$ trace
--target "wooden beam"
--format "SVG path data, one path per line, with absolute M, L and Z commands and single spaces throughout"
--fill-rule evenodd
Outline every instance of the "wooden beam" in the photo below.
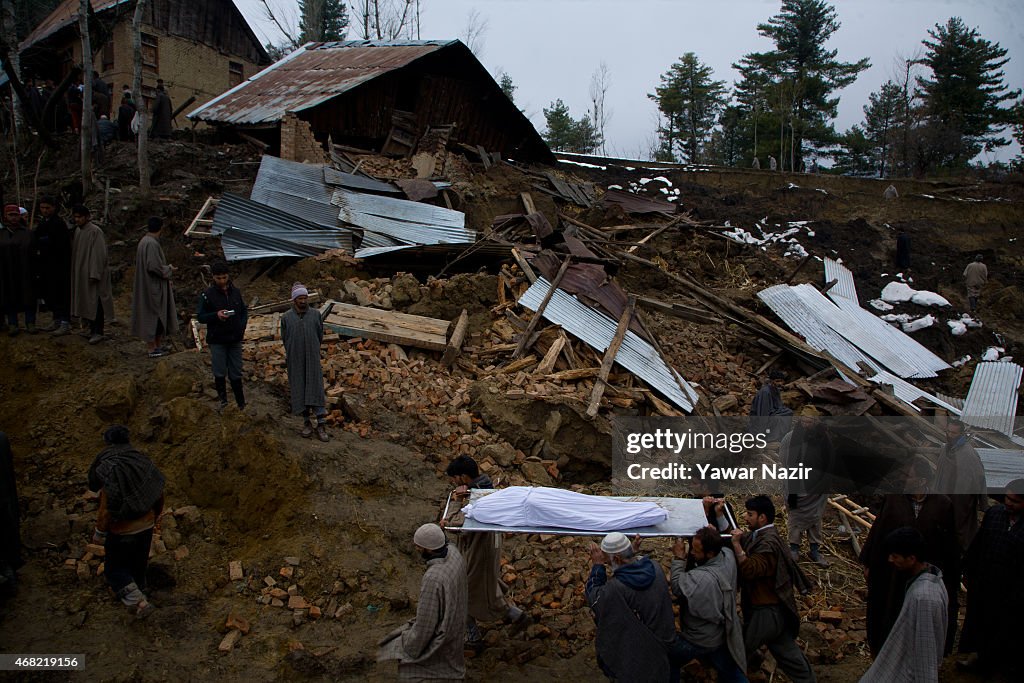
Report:
M 636 303 L 636 296 L 630 296 L 626 307 L 621 315 L 614 335 L 605 353 L 599 373 L 594 386 L 586 413 L 588 417 L 592 418 L 596 416 L 600 405 L 601 398 L 605 389 L 609 372 L 630 324 Z
M 642 296 L 638 296 L 637 301 L 644 306 L 675 317 L 702 324 L 721 324 L 725 322 L 720 318 L 709 314 L 703 310 L 681 304 L 661 301 L 650 297 Z
M 825 294 L 836 285 L 838 284 L 838 279 L 833 279 L 824 285 L 820 290 L 822 294 Z
M 628 253 L 632 254 L 641 246 L 662 233 L 671 227 L 673 227 L 673 223 L 669 223 L 655 230 L 649 234 L 627 250 Z
M 536 274 L 523 255 L 518 248 L 513 248 L 511 251 L 512 256 L 523 272 L 530 284 L 533 284 L 538 279 Z
M 562 279 L 569 267 L 572 260 L 571 256 L 567 256 L 561 266 L 539 306 L 530 321 L 519 342 L 519 345 L 513 354 L 512 359 L 514 360 L 522 356 L 529 346 L 530 337 L 542 319 L 542 315 Z
M 559 335 L 554 341 L 549 349 L 536 369 L 535 374 L 546 375 L 552 371 L 560 353 L 566 341 L 565 335 Z
M 796 276 L 810 260 L 812 257 L 809 253 L 798 265 L 791 273 L 787 279 L 785 280 L 785 284 L 790 284 Z
M 530 193 L 528 192 L 524 192 L 520 194 L 520 195 L 525 211 L 526 215 L 537 212 L 534 202 Z
M 455 325 L 454 330 L 442 357 L 442 362 L 447 368 L 451 368 L 457 357 L 461 354 L 461 350 L 466 334 L 468 327 L 468 313 L 466 309 L 463 309 Z

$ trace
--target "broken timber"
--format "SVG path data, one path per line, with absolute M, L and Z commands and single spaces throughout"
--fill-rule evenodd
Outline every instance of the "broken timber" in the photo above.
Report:
M 468 326 L 468 313 L 466 309 L 463 309 L 456 323 L 451 337 L 442 357 L 442 362 L 447 368 L 451 368 L 457 357 L 461 354 L 461 350 L 466 334 Z
M 636 296 L 630 296 L 627 305 L 620 318 L 614 335 L 606 351 L 597 377 L 586 413 L 587 417 L 596 417 L 601 399 L 607 384 L 607 378 L 633 315 L 636 302 Z
M 551 284 L 550 288 L 531 319 L 529 324 L 526 329 L 522 334 L 519 343 L 512 356 L 513 361 L 522 356 L 530 344 L 530 339 L 534 331 L 542 319 L 544 310 L 550 301 L 552 296 L 557 289 L 572 261 L 572 257 L 567 257 L 563 262 L 560 268 Z
M 450 322 L 446 320 L 435 319 L 372 308 L 334 302 L 333 309 L 323 322 L 326 327 L 344 336 L 358 337 L 430 350 L 443 351 L 448 347 L 447 332 Z

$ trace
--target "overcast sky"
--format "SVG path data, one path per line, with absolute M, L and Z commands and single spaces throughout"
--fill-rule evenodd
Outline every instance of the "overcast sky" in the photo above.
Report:
M 645 156 L 654 138 L 656 106 L 647 96 L 660 83 L 659 78 L 684 52 L 692 52 L 714 69 L 715 77 L 731 86 L 738 75 L 730 66 L 746 53 L 771 49 L 771 42 L 757 34 L 756 25 L 779 11 L 779 0 L 421 0 L 423 39 L 462 38 L 470 13 L 475 9 L 487 23 L 478 57 L 491 72 L 508 71 L 517 87 L 515 98 L 540 131 L 545 127 L 542 109 L 560 97 L 578 118 L 590 107 L 589 88 L 592 74 L 603 60 L 611 73 L 607 105 L 612 114 L 607 133 L 609 154 L 628 157 Z M 894 75 L 897 58 L 915 54 L 929 29 L 957 15 L 985 38 L 1009 49 L 1006 80 L 1011 89 L 1024 86 L 1024 3 L 1019 0 L 835 0 L 841 27 L 828 44 L 844 62 L 869 57 L 872 67 L 861 73 L 855 84 L 842 91 L 836 129 L 841 131 L 863 120 L 862 108 L 869 94 Z M 260 0 L 235 0 L 261 39 L 281 42 L 281 35 L 262 12 Z M 294 19 L 296 0 L 270 0 L 271 5 Z M 999 152 L 996 158 L 1006 159 L 1019 152 L 1016 144 Z

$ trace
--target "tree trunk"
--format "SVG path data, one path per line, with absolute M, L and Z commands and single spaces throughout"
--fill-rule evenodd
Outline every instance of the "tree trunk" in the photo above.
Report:
M 142 90 L 142 70 L 141 29 L 142 21 L 146 0 L 138 0 L 135 10 L 132 23 L 132 43 L 134 62 L 133 84 L 132 88 L 139 125 L 138 136 L 139 189 L 143 196 L 149 195 L 150 189 L 150 176 L 148 158 L 148 132 L 147 109 Z
M 81 168 L 83 196 L 87 196 L 92 189 L 92 151 L 95 131 L 94 114 L 92 104 L 92 93 L 93 63 L 89 32 L 88 19 L 90 4 L 89 0 L 80 0 L 79 21 L 79 29 L 82 41 L 83 89 L 81 127 Z

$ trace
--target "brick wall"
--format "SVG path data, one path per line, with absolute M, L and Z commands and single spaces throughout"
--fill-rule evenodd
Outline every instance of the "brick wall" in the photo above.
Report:
M 325 164 L 330 162 L 325 150 L 316 140 L 309 124 L 299 118 L 294 114 L 288 113 L 283 118 L 280 124 L 280 137 L 281 141 L 280 158 L 288 160 L 302 162 L 309 162 Z
M 143 66 L 143 85 L 155 89 L 157 79 L 162 78 L 175 109 L 193 95 L 197 99 L 177 119 L 178 128 L 187 129 L 192 124 L 183 116 L 229 89 L 229 63 L 234 62 L 243 65 L 242 79 L 247 79 L 263 68 L 239 57 L 223 53 L 215 48 L 200 44 L 175 36 L 169 36 L 144 25 L 142 31 L 158 39 L 158 63 L 156 71 Z M 123 21 L 114 28 L 112 40 L 113 46 L 113 66 L 104 69 L 104 51 L 96 57 L 94 67 L 105 81 L 112 84 L 112 113 L 116 114 L 120 101 L 121 88 L 125 84 L 131 85 L 133 76 L 133 57 L 130 21 Z M 75 61 L 80 59 L 81 52 L 80 43 L 74 42 Z

